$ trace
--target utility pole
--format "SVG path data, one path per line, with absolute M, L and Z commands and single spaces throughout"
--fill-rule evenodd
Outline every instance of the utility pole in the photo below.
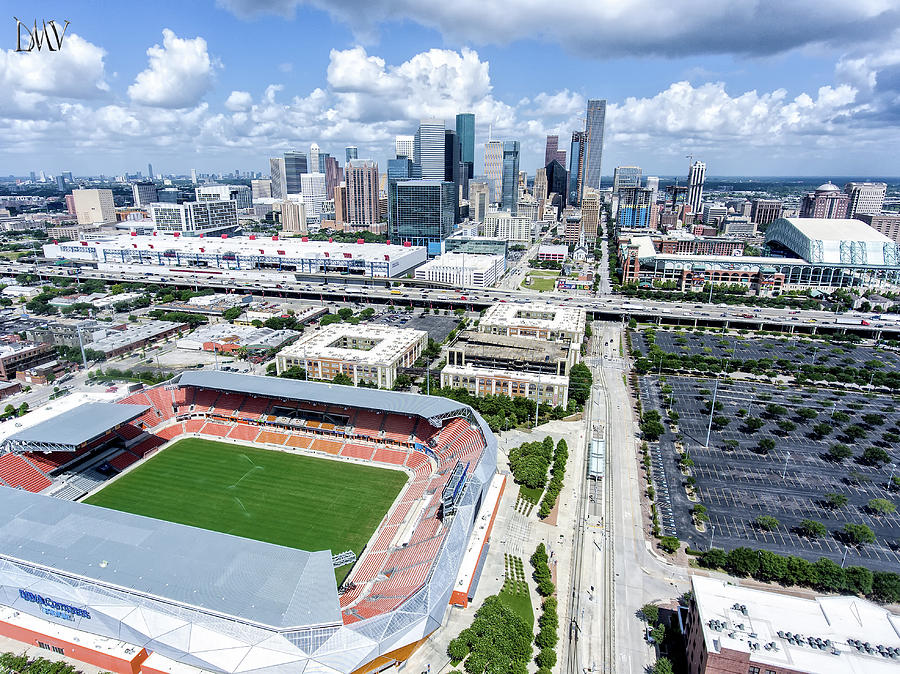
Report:
M 782 472 L 781 479 L 784 480 L 790 457 L 790 451 L 786 452 L 785 464 Z
M 87 365 L 85 352 L 82 335 L 82 330 L 81 325 L 77 325 L 77 331 L 83 366 L 86 373 L 87 369 Z

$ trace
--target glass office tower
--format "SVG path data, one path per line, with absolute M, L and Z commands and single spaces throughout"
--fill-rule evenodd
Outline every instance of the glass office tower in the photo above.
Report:
M 519 170 L 519 163 L 520 145 L 519 141 L 503 141 L 502 145 L 501 210 L 508 210 L 513 216 L 517 215 Z

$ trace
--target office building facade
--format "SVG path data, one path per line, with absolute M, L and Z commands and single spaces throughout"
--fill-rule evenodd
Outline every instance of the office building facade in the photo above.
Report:
M 302 200 L 306 207 L 307 222 L 318 225 L 320 221 L 324 203 L 326 199 L 325 175 L 317 172 L 315 173 L 305 173 L 301 175 L 301 186 Z
M 584 187 L 599 189 L 601 181 L 601 169 L 605 127 L 606 99 L 589 99 L 587 105 L 585 127 L 585 139 L 584 166 L 582 188 L 582 195 Z
M 99 225 L 115 223 L 116 219 L 115 208 L 112 191 L 108 189 L 77 189 L 72 191 L 78 224 L 83 225 Z
M 309 172 L 323 172 L 320 167 L 320 147 L 315 143 L 310 144 L 308 168 Z
M 461 113 L 456 115 L 456 133 L 459 139 L 460 145 L 460 160 L 462 163 L 460 181 L 462 189 L 462 198 L 468 199 L 468 183 L 474 176 L 475 121 L 475 117 L 473 113 Z
M 632 187 L 619 190 L 619 202 L 617 214 L 617 225 L 620 229 L 627 228 L 651 228 L 651 214 L 653 191 L 647 188 Z
M 500 201 L 501 197 L 503 162 L 503 150 L 501 141 L 490 141 L 485 144 L 484 165 L 484 176 L 489 187 L 489 197 L 491 202 L 495 203 Z
M 455 222 L 459 222 L 459 202 L 462 177 L 461 146 L 456 132 L 446 128 L 445 133 L 444 164 L 444 180 L 454 184 L 454 190 L 456 207 L 455 212 Z
M 309 172 L 309 167 L 306 153 L 291 150 L 284 154 L 284 159 L 286 190 L 286 194 L 297 194 L 302 191 L 300 176 Z
M 201 201 L 210 200 L 214 201 L 223 200 L 230 200 L 235 201 L 239 210 L 252 208 L 252 195 L 250 187 L 243 185 L 206 185 L 195 188 L 195 197 L 197 201 Z
M 533 195 L 536 201 L 542 201 L 547 198 L 548 190 L 548 185 L 546 168 L 539 168 L 536 172 L 533 190 Z
M 285 200 L 288 193 L 286 178 L 286 170 L 284 158 L 270 158 L 270 163 L 271 197 L 280 200 Z
M 389 229 L 391 238 L 416 245 L 438 244 L 452 233 L 454 224 L 454 203 L 453 184 L 445 181 L 417 179 L 389 183 Z
M 880 182 L 849 182 L 844 187 L 844 191 L 849 197 L 849 203 L 847 209 L 847 218 L 853 218 L 862 214 L 874 215 L 881 214 L 887 187 L 886 183 Z
M 572 135 L 569 158 L 570 165 L 568 179 L 568 192 L 567 203 L 576 206 L 580 205 L 582 190 L 584 168 L 585 136 L 584 132 L 576 131 Z
M 154 182 L 138 182 L 132 184 L 133 200 L 135 206 L 139 207 L 144 206 L 157 201 L 157 189 Z
M 238 228 L 236 201 L 228 200 L 208 200 L 178 204 L 156 203 L 149 207 L 155 231 L 162 233 L 191 237 L 202 235 L 211 236 L 234 233 Z
M 548 200 L 551 195 L 556 195 L 552 203 L 557 209 L 558 213 L 562 213 L 568 203 L 567 196 L 567 185 L 572 184 L 564 167 L 560 162 L 553 160 L 544 169 L 546 175 Z
M 441 181 L 445 180 L 445 129 L 443 120 L 430 119 L 421 121 L 414 138 L 414 162 L 418 168 L 418 176 L 425 180 L 436 180 Z
M 395 158 L 407 158 L 411 160 L 414 155 L 415 138 L 411 135 L 399 135 L 395 137 Z
M 615 168 L 613 182 L 613 194 L 617 194 L 620 189 L 626 187 L 641 187 L 642 172 L 641 168 L 636 166 L 620 166 Z
M 353 159 L 358 159 L 358 146 L 346 146 L 345 149 L 345 165 L 349 163 Z
M 751 203 L 750 219 L 752 223 L 759 225 L 767 225 L 782 217 L 783 205 L 780 200 L 772 199 L 754 199 Z
M 346 176 L 349 224 L 369 225 L 379 221 L 378 200 L 378 166 L 373 160 L 351 160 L 347 166 Z
M 343 170 L 340 166 L 338 160 L 328 154 L 324 161 L 324 172 L 326 179 L 326 195 L 329 200 L 334 198 L 336 186 L 340 184 L 344 179 L 343 174 Z
M 686 199 L 686 203 L 690 208 L 691 214 L 698 214 L 701 210 L 702 199 L 705 180 L 706 166 L 704 162 L 699 161 L 695 161 L 690 167 L 688 182 L 688 189 Z
M 472 181 L 469 186 L 469 218 L 475 222 L 483 222 L 488 210 L 490 203 L 490 189 L 487 182 Z
M 251 199 L 257 199 L 272 198 L 272 181 L 269 179 L 255 179 L 251 181 Z
M 583 197 L 581 206 L 582 216 L 582 230 L 584 234 L 584 241 L 586 245 L 592 248 L 597 238 L 599 226 L 601 207 L 601 200 L 599 192 L 594 189 L 587 189 Z
M 503 141 L 502 146 L 501 209 L 507 210 L 513 215 L 517 214 L 519 178 L 519 163 L 520 145 L 519 141 Z

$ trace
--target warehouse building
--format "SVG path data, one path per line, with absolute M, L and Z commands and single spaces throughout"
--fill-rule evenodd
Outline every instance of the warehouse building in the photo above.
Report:
M 176 347 L 180 349 L 234 354 L 243 348 L 250 352 L 259 351 L 266 351 L 279 348 L 296 339 L 302 333 L 292 330 L 276 330 L 269 328 L 257 328 L 250 325 L 234 325 L 224 322 L 199 327 L 190 334 L 176 341 Z
M 107 265 L 119 265 L 234 270 L 257 270 L 292 271 L 317 274 L 333 272 L 372 277 L 391 277 L 404 275 L 426 261 L 426 248 L 420 246 L 365 243 L 360 240 L 356 244 L 273 237 L 260 238 L 253 235 L 243 237 L 123 236 L 44 245 L 44 256 L 53 259 L 63 259 L 95 262 L 101 270 Z
M 474 288 L 487 288 L 494 287 L 505 271 L 505 258 L 497 255 L 489 255 L 458 253 L 445 253 L 417 268 L 415 272 L 416 279 L 446 283 L 457 287 Z
M 412 366 L 427 346 L 428 334 L 424 331 L 376 325 L 333 324 L 319 330 L 305 334 L 297 341 L 280 351 L 276 357 L 277 370 L 279 374 L 292 367 L 302 367 L 310 379 L 331 381 L 338 374 L 343 374 L 351 378 L 355 385 L 361 381 L 383 388 L 390 388 L 394 385 L 399 369 Z

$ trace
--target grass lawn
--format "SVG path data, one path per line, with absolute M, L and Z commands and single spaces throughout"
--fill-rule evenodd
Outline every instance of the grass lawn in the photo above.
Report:
M 528 273 L 525 281 L 523 281 L 520 287 L 524 289 L 530 289 L 540 291 L 550 291 L 554 289 L 560 272 L 552 271 L 532 271 Z M 530 284 L 528 281 L 530 278 Z
M 534 613 L 525 576 L 523 563 L 521 558 L 505 554 L 505 579 L 503 587 L 498 596 L 503 604 L 522 618 L 532 631 L 534 623 Z
M 543 488 L 529 488 L 524 485 L 519 485 L 519 496 L 524 500 L 536 505 L 538 504 L 543 493 Z
M 328 549 L 335 554 L 349 550 L 360 553 L 407 480 L 404 472 L 199 439 L 185 439 L 171 446 L 86 500 L 90 504 L 309 551 Z

